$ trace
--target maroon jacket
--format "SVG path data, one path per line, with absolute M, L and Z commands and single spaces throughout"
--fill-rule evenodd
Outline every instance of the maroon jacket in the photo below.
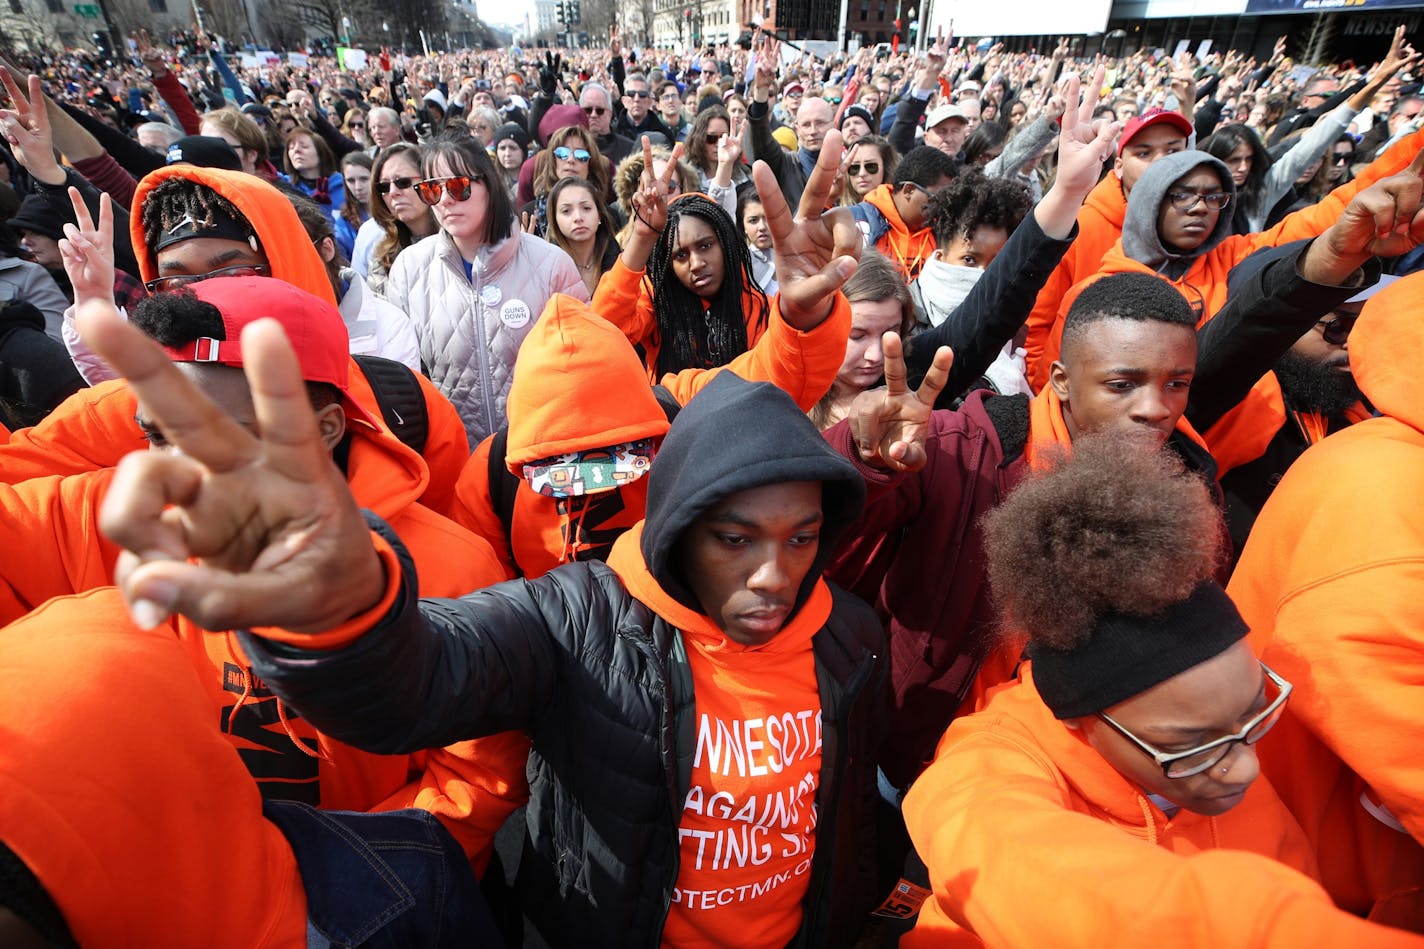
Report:
M 846 421 L 824 433 L 829 443 L 858 467 L 868 486 L 867 502 L 861 516 L 848 530 L 827 571 L 826 577 L 872 603 L 888 629 L 894 714 L 880 765 L 895 787 L 906 788 L 926 764 L 968 690 L 994 636 L 994 613 L 988 587 L 980 521 L 1029 470 L 1022 451 L 1028 435 L 1028 398 L 998 395 L 976 390 L 958 411 L 935 411 L 932 416 L 927 444 L 928 463 L 919 473 L 903 475 L 863 465 L 855 450 Z

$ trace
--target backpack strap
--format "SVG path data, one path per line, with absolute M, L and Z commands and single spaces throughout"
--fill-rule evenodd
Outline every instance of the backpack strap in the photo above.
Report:
M 413 370 L 399 362 L 375 355 L 357 355 L 353 358 L 369 382 L 385 423 L 400 441 L 420 454 L 424 452 L 429 434 L 429 417 L 424 393 Z
M 494 512 L 503 528 L 509 550 L 510 561 L 521 576 L 512 546 L 513 517 L 517 494 L 522 480 L 509 471 L 507 464 L 508 424 L 498 429 L 491 438 L 490 450 L 488 455 L 487 482 Z

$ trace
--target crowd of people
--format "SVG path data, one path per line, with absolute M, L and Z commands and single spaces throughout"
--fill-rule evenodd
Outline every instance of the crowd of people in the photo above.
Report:
M 1238 51 L 1080 58 L 1068 40 L 1045 53 L 950 42 L 814 58 L 766 26 L 744 43 L 677 52 L 628 46 L 615 28 L 601 49 L 477 51 L 258 64 L 202 31 L 132 39 L 126 61 L 60 52 L 0 60 L 0 529 L 13 552 L 0 567 L 0 944 L 21 946 L 1132 946 L 1424 945 L 1424 624 L 1415 605 L 1424 593 L 1424 412 L 1416 373 L 1424 357 L 1424 65 L 1400 26 L 1378 63 L 1297 64 L 1284 36 L 1264 61 Z

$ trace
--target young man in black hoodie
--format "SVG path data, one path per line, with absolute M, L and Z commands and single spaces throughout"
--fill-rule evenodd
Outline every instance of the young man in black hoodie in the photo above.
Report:
M 776 387 L 721 374 L 677 416 L 648 475 L 647 518 L 617 541 L 607 563 L 567 563 L 536 580 L 504 584 L 454 600 L 416 601 L 409 559 L 384 523 L 364 520 L 292 405 L 302 395 L 287 345 L 273 327 L 256 326 L 243 335 L 260 435 L 254 436 L 204 403 L 162 356 L 114 315 L 92 310 L 80 317 L 89 341 L 128 376 L 145 409 L 183 453 L 132 456 L 117 475 L 105 524 L 126 553 L 116 573 L 137 621 L 148 626 L 169 611 L 186 612 L 207 628 L 245 628 L 244 648 L 272 689 L 339 740 L 379 752 L 440 745 L 444 734 L 468 737 L 518 726 L 531 732 L 531 792 L 519 890 L 546 938 L 555 946 L 738 945 L 752 947 L 851 946 L 877 896 L 872 878 L 874 766 L 883 702 L 883 629 L 865 604 L 828 587 L 819 575 L 839 536 L 859 512 L 865 487 L 851 464 L 830 449 L 793 400 Z M 830 255 L 828 242 L 817 250 L 808 241 L 788 263 L 796 306 L 823 308 L 853 267 Z M 172 502 L 186 509 L 187 529 L 175 535 L 160 512 Z M 817 214 L 797 220 L 798 232 L 829 237 L 830 229 Z M 834 172 L 827 165 L 813 177 L 823 187 Z

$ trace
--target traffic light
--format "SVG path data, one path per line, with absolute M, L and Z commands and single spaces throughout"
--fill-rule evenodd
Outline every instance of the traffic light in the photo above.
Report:
M 569 0 L 567 7 L 568 13 L 568 21 L 571 25 L 581 23 L 581 13 L 579 0 Z
M 556 4 L 556 15 L 557 21 L 561 26 L 567 24 L 566 5 L 564 0 L 560 0 Z

